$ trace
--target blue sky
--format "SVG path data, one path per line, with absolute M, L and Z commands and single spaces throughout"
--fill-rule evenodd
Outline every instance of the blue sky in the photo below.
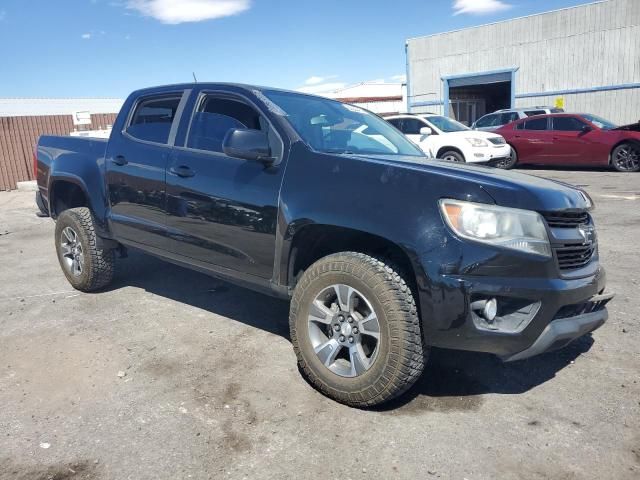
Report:
M 300 88 L 317 91 L 336 86 L 380 79 L 392 80 L 405 73 L 404 40 L 410 38 L 585 3 L 581 0 L 327 0 L 320 2 L 297 0 L 0 0 L 0 97 L 124 97 L 133 89 L 152 85 L 191 81 L 193 70 L 200 81 L 234 81 L 295 89 Z

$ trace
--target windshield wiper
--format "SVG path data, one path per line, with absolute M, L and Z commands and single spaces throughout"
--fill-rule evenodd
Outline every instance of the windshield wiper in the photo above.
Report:
M 348 155 L 355 155 L 356 153 L 352 151 L 348 150 L 336 149 L 323 149 L 325 150 L 321 150 L 325 153 L 345 154 Z

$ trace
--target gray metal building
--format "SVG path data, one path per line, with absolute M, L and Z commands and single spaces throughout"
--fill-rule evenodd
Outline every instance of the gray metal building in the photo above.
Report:
M 562 106 L 569 112 L 589 112 L 622 124 L 640 120 L 640 0 L 605 0 L 583 5 L 476 27 L 411 39 L 406 43 L 407 61 L 408 107 L 411 112 L 438 112 L 469 124 L 484 114 L 503 108 L 543 105 Z

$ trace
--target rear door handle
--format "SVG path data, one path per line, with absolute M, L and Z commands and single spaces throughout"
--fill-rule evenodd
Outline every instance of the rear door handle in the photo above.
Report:
M 128 162 L 126 159 L 123 155 L 118 155 L 113 159 L 113 163 L 119 166 L 123 166 L 127 164 Z
M 193 177 L 195 175 L 195 171 L 190 168 L 190 167 L 182 165 L 182 166 L 175 167 L 171 167 L 169 172 L 180 177 L 185 178 Z

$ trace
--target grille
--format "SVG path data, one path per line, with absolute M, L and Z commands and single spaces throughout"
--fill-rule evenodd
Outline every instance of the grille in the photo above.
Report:
M 492 143 L 496 145 L 504 145 L 506 142 L 504 138 L 502 137 L 490 137 L 489 140 Z
M 582 225 L 585 225 L 589 223 L 589 216 L 588 212 L 583 211 L 581 212 L 548 212 L 543 214 L 550 228 L 576 228 Z
M 587 243 L 585 244 L 568 244 L 554 248 L 557 256 L 558 265 L 561 270 L 568 270 L 581 268 L 587 265 L 591 260 L 596 250 L 596 244 L 592 243 Z

